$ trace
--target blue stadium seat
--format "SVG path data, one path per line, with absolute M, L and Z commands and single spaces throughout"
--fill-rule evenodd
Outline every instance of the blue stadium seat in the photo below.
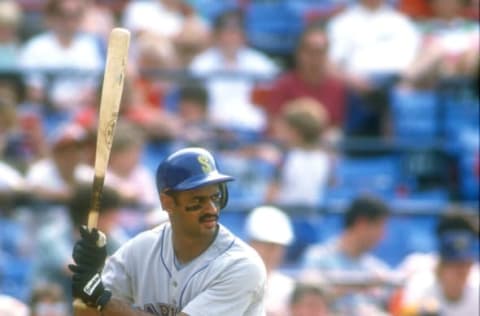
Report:
M 0 293 L 12 296 L 20 300 L 24 301 L 28 300 L 30 292 L 30 287 L 32 268 L 32 262 L 26 258 L 17 257 L 4 253 L 0 253 Z
M 171 145 L 169 142 L 159 141 L 153 141 L 148 142 L 145 144 L 141 158 L 141 163 L 154 175 L 158 166 L 161 161 L 168 156 L 171 151 Z
M 252 1 L 247 8 L 245 17 L 246 23 L 246 32 L 249 43 L 256 48 L 271 54 L 289 54 L 294 50 L 297 39 L 304 26 L 303 20 L 299 13 L 291 9 L 285 1 Z
M 233 233 L 241 239 L 246 240 L 245 225 L 246 217 L 248 213 L 247 212 L 231 211 L 225 210 L 220 215 L 219 221 Z
M 204 18 L 208 21 L 212 21 L 216 17 L 225 11 L 233 9 L 238 8 L 238 0 L 224 0 L 220 1 L 216 0 L 187 0 L 192 6 L 195 10 L 197 12 Z
M 335 183 L 332 187 L 328 188 L 325 195 L 326 199 L 325 204 L 328 207 L 341 208 L 359 194 L 371 194 L 376 195 L 382 198 L 388 199 L 394 196 L 397 185 L 400 179 L 400 165 L 397 158 L 388 156 L 381 157 L 367 158 L 344 158 L 339 161 L 334 171 Z
M 479 111 L 480 107 L 478 98 L 470 98 L 462 99 L 451 97 L 443 100 L 443 125 L 445 136 L 450 140 L 456 140 L 463 129 L 470 128 L 479 128 L 479 123 L 480 115 Z
M 409 143 L 430 142 L 434 140 L 438 135 L 438 115 L 437 96 L 434 91 L 416 91 L 393 89 L 390 98 L 390 102 L 394 135 L 396 139 Z
M 294 232 L 295 239 L 293 243 L 287 248 L 285 259 L 285 264 L 293 264 L 298 263 L 307 247 L 314 244 L 320 240 L 321 232 L 319 229 L 320 225 L 317 217 L 301 216 L 292 216 L 291 219 Z
M 432 252 L 436 250 L 436 246 L 433 233 L 436 220 L 436 216 L 396 216 L 389 218 L 384 238 L 382 240 L 373 251 L 374 254 L 386 262 L 392 267 L 394 267 L 401 263 L 406 256 L 414 252 Z
M 219 168 L 224 172 L 233 176 L 236 179 L 228 184 L 230 201 L 227 207 L 229 209 L 248 207 L 264 203 L 264 201 L 266 190 L 271 178 L 273 177 L 274 169 L 273 165 L 265 161 L 258 159 L 249 159 L 235 156 L 218 154 L 217 157 Z

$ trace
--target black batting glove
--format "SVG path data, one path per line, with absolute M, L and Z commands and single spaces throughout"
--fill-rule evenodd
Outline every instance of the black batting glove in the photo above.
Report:
M 72 256 L 75 263 L 79 266 L 86 266 L 95 271 L 100 271 L 104 265 L 107 255 L 106 244 L 99 248 L 98 243 L 101 234 L 95 227 L 91 231 L 85 226 L 81 226 L 80 231 L 81 239 L 75 243 Z
M 101 279 L 101 273 L 88 266 L 76 265 L 71 264 L 67 267 L 73 272 L 72 281 L 72 293 L 75 298 L 79 298 L 88 306 L 93 307 L 99 310 L 102 310 L 111 298 L 111 292 L 105 289 Z

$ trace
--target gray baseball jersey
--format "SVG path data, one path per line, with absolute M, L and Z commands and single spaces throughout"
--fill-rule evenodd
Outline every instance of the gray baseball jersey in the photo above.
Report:
M 174 315 L 180 311 L 191 316 L 216 315 L 227 316 L 246 315 L 265 315 L 263 302 L 266 283 L 266 273 L 264 264 L 256 252 L 242 241 L 237 238 L 227 229 L 221 225 L 214 241 L 201 255 L 185 265 L 180 266 L 175 258 L 172 241 L 172 232 L 170 223 L 166 223 L 154 229 L 142 233 L 128 242 L 107 260 L 103 273 L 104 286 L 113 292 L 113 296 L 131 304 L 135 307 L 155 315 Z

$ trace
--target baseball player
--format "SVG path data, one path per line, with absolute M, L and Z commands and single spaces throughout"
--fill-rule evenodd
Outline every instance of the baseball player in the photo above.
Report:
M 266 281 L 266 272 L 263 262 L 253 249 L 240 240 L 218 222 L 219 212 L 226 205 L 228 197 L 226 182 L 234 179 L 218 171 L 213 156 L 206 150 L 199 148 L 185 148 L 174 153 L 161 163 L 157 170 L 157 184 L 163 209 L 168 213 L 170 221 L 151 230 L 142 233 L 129 241 L 108 259 L 101 273 L 106 256 L 105 247 L 100 248 L 96 245 L 100 232 L 95 229 L 82 228 L 82 237 L 76 244 L 73 251 L 75 265 L 71 265 L 73 293 L 89 306 L 99 309 L 104 316 L 157 315 L 223 315 L 265 315 L 263 299 Z

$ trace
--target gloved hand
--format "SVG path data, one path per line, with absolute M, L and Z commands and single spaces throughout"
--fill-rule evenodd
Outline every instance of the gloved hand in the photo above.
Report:
M 88 267 L 80 265 L 74 265 L 72 264 L 67 267 L 73 272 L 72 281 L 72 287 L 73 297 L 79 298 L 88 306 L 102 310 L 111 298 L 111 292 L 105 289 L 101 279 L 101 273 L 93 270 Z
M 86 226 L 81 226 L 80 231 L 81 239 L 75 243 L 72 256 L 74 261 L 78 265 L 83 265 L 91 267 L 91 269 L 96 271 L 100 271 L 104 264 L 107 256 L 105 235 L 94 227 L 90 232 Z M 100 247 L 99 244 L 104 244 Z
M 100 310 L 107 304 L 111 297 L 111 293 L 105 289 L 101 280 L 101 270 L 105 262 L 107 254 L 106 249 L 106 241 L 103 233 L 94 228 L 90 232 L 85 225 L 80 228 L 81 239 L 75 243 L 72 255 L 75 263 L 68 266 L 73 273 L 72 280 L 72 288 L 73 296 L 80 299 L 89 306 L 94 307 Z

